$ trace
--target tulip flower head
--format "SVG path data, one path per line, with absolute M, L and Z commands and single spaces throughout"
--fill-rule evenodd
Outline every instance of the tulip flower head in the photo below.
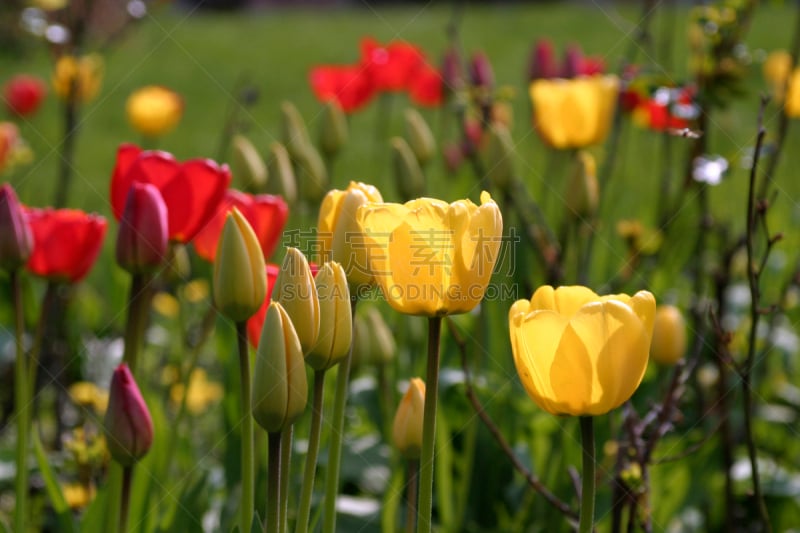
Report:
M 367 70 L 362 65 L 325 65 L 314 67 L 309 74 L 309 78 L 312 90 L 319 101 L 324 102 L 333 101 L 337 102 L 345 113 L 352 113 L 360 109 L 372 100 L 375 93 L 375 87 Z
M 99 91 L 101 85 L 104 67 L 102 58 L 95 53 L 80 57 L 76 57 L 68 55 L 61 56 L 56 63 L 52 81 L 55 94 L 62 100 L 86 103 L 94 99 Z
M 40 78 L 25 74 L 21 74 L 11 78 L 4 87 L 3 95 L 6 107 L 11 114 L 23 117 L 33 116 L 39 108 L 46 94 L 46 85 Z
M 406 391 L 398 406 L 393 423 L 392 434 L 393 443 L 403 456 L 409 459 L 416 459 L 420 456 L 422 445 L 425 391 L 425 382 L 419 378 L 412 378 Z
M 392 41 L 384 46 L 372 38 L 367 37 L 361 40 L 361 48 L 362 56 L 361 63 L 368 73 L 376 89 L 380 91 L 400 91 L 409 89 L 414 78 L 419 70 L 424 64 L 424 55 L 420 49 L 409 43 L 401 41 Z
M 322 266 L 315 279 L 315 283 L 319 301 L 320 328 L 317 341 L 310 351 L 306 359 L 309 365 L 316 370 L 327 370 L 348 355 L 352 341 L 352 313 L 350 295 L 345 273 L 341 265 L 335 262 L 327 262 Z
M 126 363 L 122 363 L 116 369 L 113 374 L 110 388 L 109 399 L 104 421 L 106 441 L 107 446 L 112 457 L 123 466 L 131 466 L 147 454 L 151 446 L 153 438 L 153 423 L 148 408 Z
M 672 305 L 661 305 L 656 309 L 653 334 L 650 352 L 651 357 L 657 362 L 664 365 L 672 365 L 676 363 L 685 355 L 687 346 L 686 324 L 681 310 Z
M 308 354 L 317 342 L 320 325 L 320 305 L 313 274 L 306 258 L 298 249 L 289 247 L 276 280 L 272 298 L 276 301 L 280 302 L 293 323 L 304 354 Z
M 142 135 L 149 137 L 157 137 L 172 131 L 177 125 L 182 117 L 184 104 L 180 95 L 166 87 L 155 85 L 143 87 L 133 92 L 129 97 L 126 103 L 126 112 L 128 121 L 134 129 Z
M 116 256 L 118 264 L 130 273 L 136 273 L 154 269 L 162 264 L 167 253 L 168 242 L 167 225 L 167 209 L 160 192 L 154 185 L 138 182 L 133 184 L 129 190 L 117 237 Z
M 599 296 L 584 286 L 558 287 L 543 286 L 536 291 L 530 300 L 517 300 L 509 311 L 510 338 L 515 364 L 524 388 L 537 405 L 551 414 L 580 416 L 604 414 L 619 406 L 630 398 L 640 384 L 647 366 L 656 308 L 654 296 L 646 291 L 640 291 L 631 297 L 623 294 Z
M 373 203 L 360 207 L 357 214 L 358 227 L 363 234 L 369 262 L 369 267 L 389 304 L 396 310 L 402 313 L 432 317 L 471 311 L 483 297 L 497 259 L 501 242 L 502 220 L 499 208 L 486 191 L 481 196 L 481 205 L 477 206 L 468 200 L 461 200 L 448 204 L 438 199 L 420 198 L 403 204 Z
M 8 271 L 14 270 L 25 264 L 33 251 L 33 236 L 32 231 L 14 190 L 10 184 L 6 183 L 0 187 L 0 269 Z

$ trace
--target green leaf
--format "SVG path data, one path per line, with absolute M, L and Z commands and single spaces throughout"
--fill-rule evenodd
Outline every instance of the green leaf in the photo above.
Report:
M 60 531 L 69 532 L 77 532 L 76 525 L 73 520 L 70 509 L 63 494 L 55 473 L 51 467 L 38 435 L 38 431 L 31 432 L 33 446 L 38 466 L 45 483 L 46 491 L 56 513 Z

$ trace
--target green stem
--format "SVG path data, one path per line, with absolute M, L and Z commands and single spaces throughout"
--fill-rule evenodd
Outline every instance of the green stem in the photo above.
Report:
M 279 533 L 285 533 L 287 530 L 288 514 L 288 501 L 290 481 L 292 446 L 294 426 L 290 425 L 282 431 L 281 454 L 281 463 L 279 492 L 280 514 Z
M 15 531 L 22 532 L 26 530 L 26 523 L 28 516 L 28 467 L 27 463 L 30 421 L 30 399 L 29 376 L 22 339 L 24 332 L 24 323 L 21 290 L 18 270 L 14 270 L 9 273 L 14 307 L 16 360 L 15 365 L 15 399 L 17 430 L 17 447 L 15 492 L 16 496 L 15 513 Z
M 311 425 L 300 501 L 295 529 L 296 533 L 304 533 L 308 532 L 308 526 L 319 447 L 323 412 L 323 398 L 325 370 L 317 370 L 314 375 L 313 405 Z
M 133 274 L 130 288 L 127 323 L 125 332 L 123 361 L 127 363 L 132 373 L 136 375 L 138 356 L 140 352 L 144 335 L 150 300 L 151 291 L 149 286 L 153 276 L 149 274 Z
M 55 208 L 65 207 L 73 174 L 73 166 L 75 147 L 75 141 L 77 137 L 79 124 L 78 119 L 78 112 L 76 99 L 70 95 L 64 103 L 63 114 L 64 126 L 59 169 L 59 178 L 54 203 Z M 73 86 L 70 92 L 75 91 Z
M 336 502 L 339 486 L 339 476 L 343 437 L 344 419 L 353 349 L 352 343 L 349 352 L 346 358 L 340 362 L 338 370 L 332 422 L 331 439 L 329 450 L 328 469 L 326 476 L 326 482 L 324 506 L 323 533 L 334 533 L 336 522 Z M 352 298 L 351 303 L 352 316 L 355 317 L 357 299 Z M 352 324 L 355 326 L 355 319 Z
M 40 314 L 32 348 L 29 355 L 29 366 L 28 370 L 29 376 L 29 391 L 34 391 L 33 394 L 35 394 L 38 369 L 39 354 L 40 354 L 44 339 L 46 326 L 57 303 L 57 299 L 58 283 L 49 280 L 42 301 Z
M 420 473 L 418 519 L 418 532 L 427 533 L 431 531 L 432 513 L 433 479 L 436 424 L 436 416 L 438 389 L 439 359 L 439 349 L 442 317 L 430 317 L 429 322 L 428 349 L 425 399 L 424 408 L 423 431 L 423 440 L 420 461 Z
M 407 507 L 405 529 L 406 533 L 413 533 L 415 529 L 417 509 L 416 506 L 418 490 L 418 475 L 419 461 L 411 459 L 407 461 L 408 482 L 407 493 Z
M 119 520 L 119 525 L 118 529 L 119 533 L 127 533 L 130 496 L 130 491 L 131 487 L 133 466 L 125 466 L 122 471 L 121 490 L 121 498 Z
M 593 417 L 589 416 L 581 416 L 580 422 L 583 457 L 582 485 L 579 529 L 579 533 L 588 533 L 592 531 L 593 525 L 595 502 L 595 447 L 594 436 Z
M 246 321 L 236 322 L 237 342 L 240 367 L 241 419 L 241 480 L 242 484 L 239 531 L 248 533 L 251 529 L 251 523 L 254 507 L 254 468 L 253 445 L 253 422 L 251 404 L 250 358 L 248 350 L 246 330 Z
M 278 532 L 280 529 L 280 487 L 281 465 L 281 450 L 282 432 L 269 433 L 268 438 L 268 479 L 267 502 L 267 514 L 265 522 L 265 532 L 269 533 Z

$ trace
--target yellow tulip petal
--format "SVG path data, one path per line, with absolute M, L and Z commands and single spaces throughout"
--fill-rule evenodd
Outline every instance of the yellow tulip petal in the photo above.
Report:
M 323 260 L 331 260 L 333 235 L 336 221 L 338 220 L 345 191 L 335 189 L 328 192 L 324 198 L 320 208 L 317 237 L 321 254 Z
M 554 292 L 555 310 L 563 315 L 570 316 L 578 312 L 585 304 L 598 299 L 598 295 L 593 291 L 583 286 L 563 286 L 558 288 Z

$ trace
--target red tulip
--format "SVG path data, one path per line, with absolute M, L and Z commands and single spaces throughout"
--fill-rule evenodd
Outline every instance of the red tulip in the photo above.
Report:
M 322 102 L 333 100 L 337 102 L 346 113 L 351 113 L 362 107 L 370 101 L 374 95 L 375 89 L 367 69 L 360 65 L 328 65 L 313 68 L 310 73 L 310 83 L 315 96 Z
M 32 231 L 34 246 L 26 267 L 36 275 L 52 279 L 69 281 L 75 283 L 84 278 L 93 265 L 101 249 L 107 225 L 104 217 L 73 209 L 31 208 L 26 207 L 25 212 Z
M 6 84 L 3 91 L 3 95 L 6 106 L 10 113 L 21 116 L 28 116 L 34 114 L 40 106 L 46 93 L 46 85 L 40 78 L 25 74 L 21 74 L 13 77 Z
M 265 299 L 262 305 L 254 315 L 247 320 L 247 333 L 250 344 L 255 348 L 258 346 L 262 328 L 271 299 L 271 295 L 280 270 L 280 266 L 275 264 L 266 264 L 267 290 Z
M 561 77 L 566 78 L 573 78 L 580 75 L 582 72 L 584 57 L 580 45 L 573 43 L 568 45 L 565 54 L 564 62 L 561 74 Z
M 152 444 L 154 431 L 152 419 L 146 404 L 131 372 L 126 364 L 122 363 L 115 370 L 113 374 L 109 394 L 109 400 L 104 422 L 107 447 L 113 458 L 123 466 L 130 466 L 146 455 Z
M 529 80 L 557 78 L 559 74 L 553 46 L 551 41 L 547 39 L 540 39 L 535 44 L 531 58 L 529 73 Z
M 151 184 L 134 182 L 129 190 L 117 237 L 116 258 L 119 266 L 132 273 L 136 273 L 151 270 L 161 265 L 167 252 L 168 243 L 167 224 L 167 207 L 157 187 Z
M 288 207 L 286 203 L 280 196 L 270 195 L 252 195 L 229 189 L 220 204 L 216 213 L 194 238 L 193 243 L 198 255 L 209 262 L 214 262 L 218 241 L 222 231 L 228 211 L 233 207 L 237 208 L 251 225 L 258 239 L 265 261 L 271 256 L 279 241 L 288 216 Z
M 411 83 L 418 70 L 424 63 L 424 54 L 415 46 L 405 42 L 395 41 L 384 46 L 372 38 L 367 37 L 361 40 L 362 63 L 368 69 L 376 90 L 395 91 L 400 91 L 409 89 Z
M 166 204 L 168 212 L 168 233 L 171 240 L 188 243 L 214 215 L 231 180 L 231 175 L 227 165 L 219 166 L 216 162 L 206 159 L 195 159 L 180 163 L 171 154 L 160 151 L 143 151 L 135 145 L 123 144 L 119 148 L 111 182 L 111 198 L 113 214 L 118 221 L 122 214 L 129 188 L 135 182 L 151 183 L 158 188 Z
M 7 270 L 13 270 L 24 264 L 28 260 L 33 248 L 33 235 L 28 221 L 18 200 L 13 188 L 10 184 L 6 183 L 0 187 L 0 268 Z
M 410 85 L 409 94 L 412 101 L 422 106 L 433 107 L 441 105 L 443 98 L 443 81 L 442 76 L 439 71 L 429 65 L 425 64 L 417 72 Z

